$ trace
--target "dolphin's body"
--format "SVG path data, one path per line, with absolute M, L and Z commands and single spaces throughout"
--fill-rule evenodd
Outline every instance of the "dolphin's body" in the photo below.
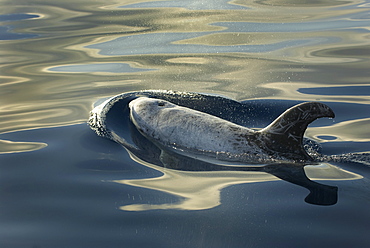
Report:
M 304 161 L 313 159 L 307 153 L 302 145 L 303 135 L 309 123 L 319 118 L 324 117 L 334 118 L 334 113 L 329 107 L 324 104 L 316 102 L 310 102 L 299 104 L 288 109 L 269 125 L 264 129 L 257 131 L 241 126 L 215 116 L 189 108 L 183 107 L 161 99 L 150 98 L 146 97 L 140 97 L 129 102 L 130 114 L 130 118 L 138 130 L 145 136 L 153 140 L 163 146 L 171 146 L 177 148 L 186 149 L 192 151 L 202 151 L 208 154 L 217 154 L 222 153 L 229 154 L 233 160 L 254 157 L 264 159 L 269 159 L 273 158 L 280 159 L 288 159 Z
M 325 105 L 317 102 L 302 103 L 288 109 L 265 128 L 257 131 L 244 127 L 248 126 L 262 126 L 271 121 L 270 116 L 276 116 L 289 106 L 293 106 L 291 101 L 255 101 L 251 100 L 240 102 L 221 96 L 187 92 L 148 90 L 149 91 L 127 92 L 111 97 L 98 105 L 90 112 L 89 125 L 98 135 L 109 139 L 122 145 L 129 153 L 132 159 L 147 166 L 164 167 L 168 169 L 188 172 L 223 171 L 265 172 L 292 183 L 306 188 L 311 191 L 304 201 L 309 203 L 321 205 L 334 205 L 337 200 L 337 187 L 324 185 L 311 181 L 305 172 L 305 165 L 314 163 L 327 162 L 351 163 L 356 162 L 368 165 L 370 160 L 368 154 L 349 153 L 337 155 L 325 155 L 320 153 L 320 144 L 308 139 L 303 139 L 303 135 L 309 123 L 320 117 L 334 117 L 333 111 Z M 246 158 L 242 156 L 231 156 L 232 162 L 226 162 L 222 159 L 230 161 L 229 156 L 216 156 L 216 160 L 203 156 L 204 152 L 209 155 L 221 153 L 250 154 Z M 309 167 L 325 171 L 327 167 Z M 304 143 L 312 158 L 307 153 L 301 144 Z M 333 166 L 339 173 L 343 173 L 342 169 Z

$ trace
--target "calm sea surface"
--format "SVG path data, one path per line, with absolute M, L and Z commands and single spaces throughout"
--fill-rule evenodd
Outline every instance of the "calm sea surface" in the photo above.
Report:
M 320 143 L 324 154 L 331 155 L 354 152 L 370 153 L 370 1 L 340 0 L 297 1 L 283 0 L 246 1 L 204 0 L 143 1 L 137 0 L 59 0 L 2 0 L 0 10 L 0 247 L 8 248 L 79 247 L 295 247 L 370 247 L 370 177 L 369 158 L 364 163 L 342 162 L 308 166 L 304 169 L 310 179 L 324 185 L 338 188 L 337 199 L 330 204 L 308 203 L 304 200 L 310 191 L 266 172 L 190 172 L 167 169 L 153 165 L 131 155 L 122 146 L 96 135 L 86 124 L 90 111 L 96 102 L 124 92 L 154 89 L 185 91 L 222 95 L 240 101 L 264 102 L 280 111 L 282 101 L 286 104 L 304 101 L 319 101 L 331 106 L 337 118 L 316 121 L 307 129 L 306 136 Z M 260 110 L 253 115 L 270 121 L 277 117 Z

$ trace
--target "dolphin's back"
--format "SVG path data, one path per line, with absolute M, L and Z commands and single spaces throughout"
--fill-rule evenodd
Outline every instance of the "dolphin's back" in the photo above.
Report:
M 164 145 L 171 145 L 183 148 L 193 149 L 203 151 L 238 153 L 244 153 L 256 148 L 248 145 L 248 137 L 254 135 L 254 131 L 245 127 L 238 125 L 215 116 L 191 109 L 179 106 L 166 102 L 167 107 L 153 106 L 156 101 L 165 102 L 161 100 L 147 98 L 143 99 L 139 98 L 130 103 L 131 117 L 136 127 L 145 135 L 159 142 Z

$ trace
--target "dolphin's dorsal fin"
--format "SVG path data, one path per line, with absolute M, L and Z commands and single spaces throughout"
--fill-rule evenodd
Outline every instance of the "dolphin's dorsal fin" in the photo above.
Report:
M 296 105 L 288 109 L 269 125 L 265 128 L 259 131 L 263 143 L 270 152 L 277 152 L 285 157 L 292 159 L 307 159 L 312 160 L 312 159 L 303 148 L 303 135 L 308 125 L 315 120 L 322 117 L 327 117 L 334 118 L 335 116 L 334 112 L 326 105 L 318 102 L 308 102 Z

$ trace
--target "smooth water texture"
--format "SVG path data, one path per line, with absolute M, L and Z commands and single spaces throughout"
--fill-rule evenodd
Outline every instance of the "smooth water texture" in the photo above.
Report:
M 38 1 L 4 0 L 0 13 L 0 247 L 272 247 L 368 247 L 370 243 L 368 232 L 370 194 L 369 165 L 365 163 L 340 162 L 306 166 L 304 170 L 310 180 L 326 186 L 324 193 L 338 188 L 336 203 L 325 206 L 304 202 L 309 190 L 292 183 L 277 170 L 240 172 L 188 171 L 166 168 L 144 161 L 117 144 L 96 135 L 86 124 L 93 106 L 112 96 L 125 92 L 152 89 L 173 90 L 221 95 L 240 101 L 251 101 L 255 104 L 246 120 L 253 120 L 251 128 L 261 128 L 287 108 L 301 101 L 319 101 L 331 106 L 337 118 L 314 121 L 305 135 L 321 145 L 321 154 L 370 153 L 369 111 L 370 65 L 370 1 L 299 1 L 277 0 L 245 1 L 241 0 L 173 1 L 100 0 L 94 1 Z M 216 107 L 213 111 L 221 113 L 223 108 Z M 281 168 L 290 172 L 293 168 Z

